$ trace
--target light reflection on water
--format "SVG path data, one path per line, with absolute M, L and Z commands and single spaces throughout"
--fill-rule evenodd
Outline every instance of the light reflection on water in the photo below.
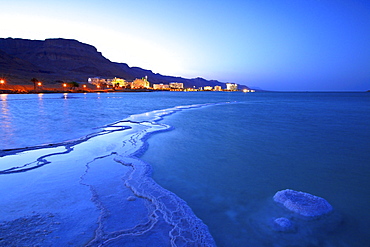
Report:
M 13 135 L 12 118 L 11 114 L 9 110 L 8 102 L 7 100 L 8 94 L 2 94 L 0 95 L 1 101 L 1 109 L 0 124 L 0 128 L 1 132 L 5 134 L 1 141 L 5 143 L 7 143 L 11 140 Z
M 64 94 L 60 93 L 52 94 L 15 94 L 3 95 L 0 99 L 0 104 L 6 100 L 6 104 L 0 107 L 8 110 L 8 115 L 13 135 L 9 137 L 8 132 L 0 132 L 0 149 L 19 148 L 24 147 L 64 141 L 82 137 L 97 131 L 97 129 L 107 124 L 116 122 L 126 118 L 133 114 L 142 113 L 169 108 L 181 105 L 186 105 L 230 101 L 231 94 L 215 94 L 211 98 L 208 94 L 200 93 L 159 92 L 137 93 L 128 93 L 114 93 Z M 1 123 L 5 122 L 5 117 L 0 108 Z M 245 96 L 245 94 L 235 94 L 235 96 Z M 9 142 L 2 141 L 9 138 Z
M 36 119 L 38 123 L 37 125 L 40 131 L 39 132 L 39 138 L 45 138 L 45 132 L 46 134 L 49 130 L 49 126 L 44 124 L 45 121 L 46 123 L 47 118 L 47 114 L 45 108 L 44 101 L 44 97 L 43 99 L 44 94 L 43 93 L 39 93 L 41 94 L 38 94 L 38 101 L 37 116 L 38 116 Z
M 8 94 L 1 94 L 0 96 L 2 101 L 6 101 Z

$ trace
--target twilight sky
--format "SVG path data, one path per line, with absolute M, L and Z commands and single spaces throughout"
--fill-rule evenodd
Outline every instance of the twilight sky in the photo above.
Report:
M 370 0 L 221 0 L 180 0 L 137 0 L 133 1 L 119 0 L 23 0 L 0 0 L 1 13 L 0 18 L 0 37 L 5 38 L 9 37 L 30 39 L 61 38 L 75 39 L 93 45 L 107 58 L 115 62 L 122 62 L 166 75 L 182 76 L 187 78 L 200 77 L 238 83 L 267 90 L 296 90 L 300 91 L 311 90 L 361 91 L 370 90 Z

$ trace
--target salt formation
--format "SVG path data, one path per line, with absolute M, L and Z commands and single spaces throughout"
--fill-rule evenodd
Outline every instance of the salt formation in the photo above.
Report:
M 341 222 L 341 217 L 325 199 L 308 193 L 287 189 L 279 191 L 260 206 L 258 211 L 252 215 L 249 221 L 250 225 L 250 229 L 263 245 L 284 247 L 285 246 L 323 246 L 330 236 L 332 232 L 336 231 L 338 226 Z
M 0 246 L 150 246 L 199 246 L 212 247 L 216 245 L 207 227 L 192 211 L 185 201 L 156 183 L 151 176 L 151 166 L 138 158 L 146 149 L 146 140 L 151 134 L 170 129 L 167 125 L 157 122 L 166 116 L 182 110 L 207 106 L 204 104 L 172 108 L 134 115 L 121 121 L 105 126 L 101 131 L 77 140 L 62 143 L 11 150 L 0 150 L 0 199 Z
M 274 226 L 276 231 L 280 231 L 284 232 L 294 230 L 294 228 L 292 222 L 288 219 L 284 217 L 281 217 L 274 220 Z
M 323 215 L 328 213 L 333 210 L 332 206 L 324 199 L 307 193 L 295 191 L 293 190 L 287 189 L 278 192 L 273 196 L 274 201 L 282 204 L 288 209 L 303 216 L 312 217 Z

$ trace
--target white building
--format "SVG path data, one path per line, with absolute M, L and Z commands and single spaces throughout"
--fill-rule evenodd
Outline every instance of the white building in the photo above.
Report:
M 145 88 L 149 88 L 150 86 L 150 84 L 148 80 L 147 81 L 147 77 L 140 79 L 136 79 L 132 82 L 131 87 L 134 89 Z
M 182 83 L 173 82 L 169 84 L 170 88 L 175 89 L 183 89 L 184 88 L 183 83 Z
M 228 88 L 225 88 L 229 91 L 237 91 L 238 89 L 238 88 L 237 84 L 233 83 L 226 83 L 226 87 Z
M 216 91 L 222 91 L 222 87 L 220 86 L 215 86 L 214 89 Z
M 92 78 L 88 78 L 88 83 L 98 86 L 103 85 L 101 84 L 106 83 L 106 79 L 104 79 L 99 77 L 96 77 Z
M 170 89 L 170 85 L 166 84 L 153 84 L 153 89 L 156 90 L 166 90 Z
M 96 78 L 88 78 L 88 83 L 101 87 L 101 86 L 114 87 L 125 87 L 129 86 L 130 83 L 126 81 L 123 79 L 115 77 L 116 78 L 110 79 L 106 79 L 98 77 L 94 77 Z

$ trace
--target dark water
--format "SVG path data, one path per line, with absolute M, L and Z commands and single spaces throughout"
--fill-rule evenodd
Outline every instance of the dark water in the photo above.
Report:
M 236 96 L 242 103 L 221 105 L 181 112 L 163 121 L 176 129 L 172 131 L 158 134 L 149 139 L 149 149 L 142 158 L 153 165 L 155 180 L 164 187 L 174 192 L 188 203 L 197 215 L 206 223 L 219 246 L 370 246 L 370 196 L 370 95 L 365 93 L 268 93 L 264 94 L 249 94 L 243 99 Z M 309 193 L 325 198 L 335 209 L 336 219 L 323 229 L 312 226 L 312 222 L 298 222 L 296 233 L 277 233 L 263 226 L 268 217 L 280 217 L 271 203 L 272 197 L 276 192 L 288 188 Z

